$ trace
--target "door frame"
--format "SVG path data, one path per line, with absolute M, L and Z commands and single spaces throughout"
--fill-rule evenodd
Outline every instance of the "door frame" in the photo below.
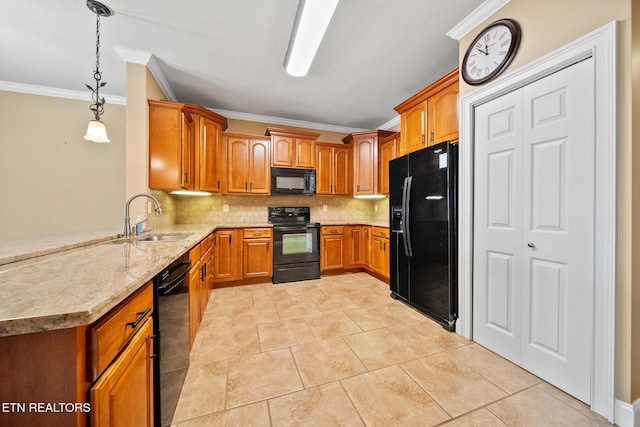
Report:
M 616 236 L 617 220 L 617 23 L 614 21 L 520 68 L 498 80 L 460 97 L 459 204 L 459 319 L 457 323 L 457 333 L 472 340 L 473 241 L 474 129 L 474 115 L 475 107 L 513 91 L 589 57 L 593 57 L 595 72 L 595 105 L 596 171 L 595 196 L 594 311 L 594 336 L 592 352 L 591 409 L 613 423 L 615 400 L 615 348 L 617 240 Z

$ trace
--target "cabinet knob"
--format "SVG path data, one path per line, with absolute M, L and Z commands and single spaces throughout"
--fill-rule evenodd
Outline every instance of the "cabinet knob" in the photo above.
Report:
M 526 245 L 530 248 L 535 248 L 535 244 L 531 242 L 530 242 Z

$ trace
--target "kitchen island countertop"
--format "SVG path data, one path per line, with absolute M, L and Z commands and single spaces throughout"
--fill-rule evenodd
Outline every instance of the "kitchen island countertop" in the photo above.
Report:
M 164 268 L 207 236 L 216 227 L 203 225 L 180 225 L 152 231 L 156 233 L 191 233 L 182 240 L 167 242 L 147 242 L 103 237 L 89 243 L 73 243 L 61 241 L 58 251 L 16 262 L 0 264 L 0 301 L 4 302 L 0 307 L 0 336 L 6 336 L 89 325 L 97 320 L 145 284 Z

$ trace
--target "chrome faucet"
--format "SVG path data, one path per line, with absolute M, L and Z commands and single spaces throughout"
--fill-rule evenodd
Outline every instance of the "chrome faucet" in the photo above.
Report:
M 155 206 L 155 213 L 162 216 L 163 212 L 160 203 L 156 197 L 150 194 L 146 193 L 138 193 L 129 197 L 126 201 L 124 205 L 124 218 L 122 232 L 123 237 L 128 238 L 132 236 L 132 228 L 130 224 L 129 208 L 132 201 L 136 198 L 141 197 L 145 197 L 149 198 L 154 202 Z

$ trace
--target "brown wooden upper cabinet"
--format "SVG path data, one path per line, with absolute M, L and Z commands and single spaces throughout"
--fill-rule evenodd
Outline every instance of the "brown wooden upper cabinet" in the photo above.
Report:
M 247 135 L 225 133 L 224 137 L 226 141 L 228 170 L 226 190 L 228 194 L 240 193 L 263 194 L 270 194 L 270 186 L 269 145 L 269 139 L 262 137 Z
M 400 134 L 401 133 L 397 132 L 380 140 L 379 145 L 379 193 L 389 195 L 389 162 L 397 157 L 399 153 L 400 139 L 401 139 Z
M 226 118 L 196 105 L 164 101 L 149 100 L 149 188 L 167 190 L 203 190 L 220 193 L 223 185 L 223 160 L 224 150 L 221 144 L 221 134 L 227 125 Z
M 378 187 L 378 144 L 380 139 L 390 136 L 395 132 L 376 130 L 354 133 L 349 135 L 342 140 L 347 144 L 352 144 L 353 162 L 353 196 L 374 195 L 380 194 Z
M 278 167 L 307 168 L 316 168 L 316 163 L 315 159 L 316 151 L 316 140 L 320 134 L 293 130 L 271 128 L 267 128 L 265 135 L 271 137 L 271 165 Z
M 457 68 L 394 108 L 401 115 L 401 134 L 399 151 L 398 155 L 402 155 L 448 140 L 454 142 L 459 141 L 458 114 L 459 72 Z
M 349 181 L 350 177 L 349 168 L 349 156 L 350 146 L 344 145 L 317 142 L 316 145 L 316 195 L 339 195 L 348 196 L 350 189 Z

